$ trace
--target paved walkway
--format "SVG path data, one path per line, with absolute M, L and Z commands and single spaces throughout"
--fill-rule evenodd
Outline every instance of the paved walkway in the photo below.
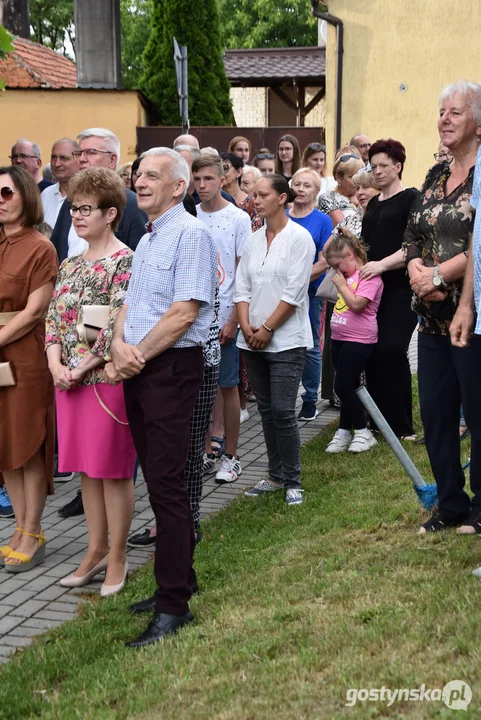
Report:
M 98 593 L 101 583 L 98 579 L 80 590 L 68 590 L 58 586 L 58 580 L 74 571 L 78 566 L 85 552 L 87 543 L 87 531 L 84 516 L 63 520 L 58 514 L 58 509 L 74 496 L 79 484 L 78 476 L 72 482 L 56 485 L 56 495 L 48 499 L 43 517 L 42 526 L 48 539 L 45 562 L 31 571 L 15 575 L 0 569 L 0 662 L 5 662 L 16 649 L 28 645 L 34 636 L 73 618 L 80 600 L 79 593 L 87 591 Z M 201 509 L 203 518 L 219 510 L 245 489 L 256 483 L 265 475 L 267 468 L 266 452 L 259 415 L 255 404 L 249 404 L 250 419 L 241 426 L 239 450 L 243 471 L 239 480 L 233 485 L 216 485 L 213 475 L 205 484 Z M 140 475 L 135 492 L 136 499 L 135 512 L 131 530 L 138 531 L 150 526 L 153 520 L 144 480 Z M 323 401 L 318 404 L 319 416 L 314 421 L 300 423 L 301 439 L 304 444 L 312 439 L 328 424 L 338 418 L 338 412 L 329 408 L 328 403 Z M 143 565 L 152 556 L 148 550 L 128 549 L 129 568 L 133 570 Z M 0 544 L 7 542 L 13 533 L 14 521 L 0 520 Z

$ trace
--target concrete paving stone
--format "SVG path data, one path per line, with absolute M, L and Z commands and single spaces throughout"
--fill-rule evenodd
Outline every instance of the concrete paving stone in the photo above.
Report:
M 16 636 L 4 635 L 0 641 L 2 645 L 6 646 L 10 646 L 14 648 L 25 647 L 31 644 L 32 639 L 27 637 Z
M 18 607 L 22 605 L 27 601 L 34 595 L 36 594 L 35 591 L 26 587 L 22 589 L 19 589 L 8 595 L 6 601 L 10 606 L 14 607 Z
M 0 638 L 0 642 L 8 638 L 17 639 L 21 640 L 23 638 L 32 638 L 37 635 L 41 634 L 45 632 L 45 628 L 29 627 L 24 624 L 19 626 L 12 629 L 9 634 L 4 636 Z
M 66 542 L 65 537 L 66 536 L 62 536 L 64 544 L 64 548 L 58 549 L 58 553 L 63 556 L 72 556 L 77 554 L 81 552 L 85 553 L 88 543 L 82 540 L 73 542 Z
M 46 574 L 49 576 L 60 579 L 61 578 L 71 574 L 77 570 L 78 566 L 77 564 L 66 563 L 62 563 L 54 567 L 50 568 Z
M 7 646 L 0 644 L 0 657 L 8 657 L 14 653 L 16 648 L 15 647 Z
M 137 515 L 137 519 L 141 519 L 147 521 L 148 521 L 152 520 L 154 516 L 152 510 L 150 509 L 151 510 L 147 510 L 143 511 Z
M 35 619 L 42 620 L 58 622 L 65 622 L 70 620 L 74 617 L 74 613 L 57 611 L 53 612 L 49 610 L 43 610 L 36 614 Z
M 22 605 L 18 606 L 15 610 L 15 615 L 20 617 L 27 618 L 33 617 L 36 613 L 44 608 L 48 603 L 45 601 L 34 599 L 30 599 Z
M 79 538 L 83 536 L 87 536 L 87 528 L 84 524 L 72 527 L 64 532 L 65 537 Z
M 28 628 L 37 628 L 40 632 L 44 632 L 52 628 L 58 627 L 63 621 L 59 618 L 56 620 L 39 618 L 37 617 L 32 617 L 25 621 L 21 629 Z M 23 618 L 19 618 L 19 620 L 24 620 Z
M 67 614 L 74 616 L 77 611 L 77 606 L 80 601 L 80 598 L 77 598 L 77 605 L 72 603 L 65 603 L 61 602 L 61 600 L 54 602 L 49 603 L 47 607 L 39 613 L 36 614 L 36 617 L 41 617 L 44 612 L 60 613 Z
M 45 569 L 45 574 L 51 574 L 51 570 L 60 564 L 66 564 L 69 557 L 57 552 L 45 558 L 43 565 Z
M 0 618 L 1 618 L 10 613 L 14 610 L 14 606 L 9 605 L 1 603 L 0 604 Z
M 23 573 L 20 577 L 10 574 L 5 571 L 0 576 L 0 590 L 4 595 L 8 595 L 20 589 L 27 584 L 28 580 L 22 576 L 27 573 Z
M 11 614 L 0 619 L 0 636 L 8 633 L 14 628 L 23 622 L 25 618 L 16 616 Z
M 37 600 L 51 602 L 55 601 L 59 598 L 68 593 L 68 589 L 62 587 L 58 585 L 53 585 L 48 587 L 37 594 L 36 597 Z
M 47 588 L 53 585 L 56 581 L 55 579 L 47 575 L 43 574 L 43 575 L 38 577 L 31 581 L 28 585 L 29 588 L 35 590 L 36 593 L 40 593 Z

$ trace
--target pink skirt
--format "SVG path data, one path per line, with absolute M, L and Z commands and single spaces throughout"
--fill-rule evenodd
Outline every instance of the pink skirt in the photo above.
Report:
M 112 417 L 101 405 L 95 393 L 95 389 L 106 408 L 119 420 L 126 424 L 127 420 L 122 384 L 113 386 L 102 384 L 81 386 L 72 390 L 62 391 L 56 390 L 57 429 L 58 437 L 58 468 L 60 472 L 83 472 L 92 478 L 111 479 L 133 478 L 136 457 L 136 452 L 128 425 L 123 425 Z

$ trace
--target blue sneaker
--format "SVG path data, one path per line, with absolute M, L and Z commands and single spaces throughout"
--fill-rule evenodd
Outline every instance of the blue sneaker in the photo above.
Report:
M 14 513 L 13 508 L 5 488 L 0 488 L 0 518 L 10 518 L 14 517 Z

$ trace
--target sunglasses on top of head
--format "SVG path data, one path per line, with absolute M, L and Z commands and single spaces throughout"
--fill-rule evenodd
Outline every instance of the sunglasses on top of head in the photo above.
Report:
M 256 155 L 256 159 L 260 160 L 267 159 L 273 159 L 275 158 L 275 154 L 273 153 L 260 153 Z
M 8 186 L 5 186 L 0 189 L 0 196 L 1 196 L 3 200 L 8 201 L 12 199 L 14 194 L 19 191 L 17 191 L 12 188 Z
M 350 159 L 353 159 L 360 160 L 360 157 L 354 154 L 344 154 L 339 157 L 338 160 L 342 162 L 346 162 Z
M 308 148 L 313 150 L 317 152 L 321 152 L 319 151 L 325 152 L 326 148 L 326 146 L 320 143 L 310 143 L 308 146 Z

